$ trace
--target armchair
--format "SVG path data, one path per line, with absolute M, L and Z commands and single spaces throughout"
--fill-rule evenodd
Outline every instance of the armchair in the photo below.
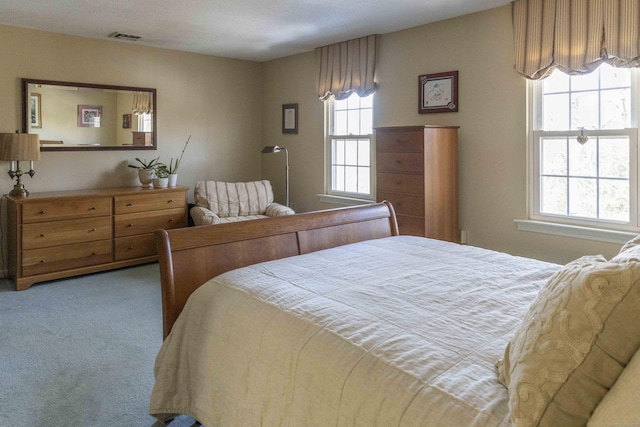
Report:
M 268 180 L 244 182 L 231 183 L 214 181 L 198 181 L 195 187 L 194 194 L 195 206 L 189 211 L 195 225 L 206 225 L 265 218 L 270 217 L 296 214 L 291 208 L 274 202 L 273 190 Z

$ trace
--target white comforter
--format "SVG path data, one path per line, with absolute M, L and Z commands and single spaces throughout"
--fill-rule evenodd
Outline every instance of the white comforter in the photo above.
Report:
M 540 287 L 559 266 L 481 249 L 417 237 L 401 236 L 358 243 L 296 257 L 254 265 L 225 273 L 199 288 L 191 297 L 160 351 L 155 366 L 156 379 L 149 412 L 161 420 L 171 414 L 187 414 L 207 426 L 490 426 L 502 424 L 508 411 L 506 389 L 498 383 L 494 365 Z

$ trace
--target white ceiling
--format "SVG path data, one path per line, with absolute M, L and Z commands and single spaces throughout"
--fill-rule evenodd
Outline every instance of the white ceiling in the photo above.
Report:
M 265 61 L 313 50 L 314 48 L 371 34 L 382 34 L 509 4 L 510 0 L 0 0 L 0 23 L 8 25 L 101 39 L 106 39 L 110 33 L 115 32 L 141 36 L 137 44 L 246 60 Z

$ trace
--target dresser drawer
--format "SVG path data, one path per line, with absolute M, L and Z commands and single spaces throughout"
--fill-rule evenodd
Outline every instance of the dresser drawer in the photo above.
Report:
M 149 192 L 132 195 L 118 196 L 114 197 L 114 208 L 115 214 L 122 214 L 178 208 L 186 209 L 186 192 L 182 191 L 160 190 L 148 190 Z
M 182 227 L 186 226 L 186 212 L 184 208 L 170 209 L 154 212 L 142 212 L 120 215 L 116 215 L 114 221 L 114 233 L 115 237 L 122 237 L 135 235 L 152 233 L 158 229 L 170 229 Z
M 98 218 L 88 218 L 27 224 L 23 225 L 22 234 L 22 250 L 40 248 L 101 240 L 110 239 L 112 235 L 111 228 L 111 217 L 100 217 Z
M 423 174 L 424 168 L 424 158 L 421 156 L 414 153 L 378 153 L 376 157 L 377 168 L 377 172 L 396 173 Z
M 101 197 L 97 198 L 83 198 L 53 201 L 46 201 L 24 204 L 22 208 L 22 223 L 27 223 L 40 222 L 54 220 L 107 216 L 111 215 L 111 198 L 107 197 Z
M 424 195 L 424 180 L 423 175 L 407 174 L 377 173 L 377 191 L 382 192 L 403 193 L 421 196 Z
M 423 218 L 418 218 L 405 216 L 401 215 L 397 215 L 397 220 L 400 234 L 404 235 L 425 236 L 425 223 Z
M 395 211 L 398 215 L 407 215 L 420 218 L 424 218 L 424 197 L 389 193 L 378 192 L 378 201 L 388 200 L 393 206 Z
M 43 248 L 23 251 L 22 256 L 22 275 L 27 276 L 65 270 L 68 269 L 108 263 L 112 261 L 112 253 L 111 240 L 102 240 L 93 242 L 67 245 L 51 248 Z
M 115 241 L 115 260 L 118 261 L 143 257 L 157 255 L 157 252 L 154 234 L 144 234 L 144 235 L 116 238 Z
M 422 153 L 424 150 L 424 130 L 418 130 L 409 132 L 395 131 L 382 131 L 378 130 L 376 133 L 376 149 L 378 153 L 387 152 L 405 152 Z

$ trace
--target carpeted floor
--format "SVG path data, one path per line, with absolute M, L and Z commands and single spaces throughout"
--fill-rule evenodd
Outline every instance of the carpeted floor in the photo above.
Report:
M 51 426 L 160 426 L 148 413 L 149 398 L 153 384 L 153 364 L 162 340 L 161 300 L 158 264 L 145 265 L 34 285 L 27 291 L 15 292 L 13 284 L 7 280 L 0 280 L 0 426 L 12 427 Z M 188 417 L 179 417 L 169 425 L 175 427 L 191 426 L 195 421 Z

